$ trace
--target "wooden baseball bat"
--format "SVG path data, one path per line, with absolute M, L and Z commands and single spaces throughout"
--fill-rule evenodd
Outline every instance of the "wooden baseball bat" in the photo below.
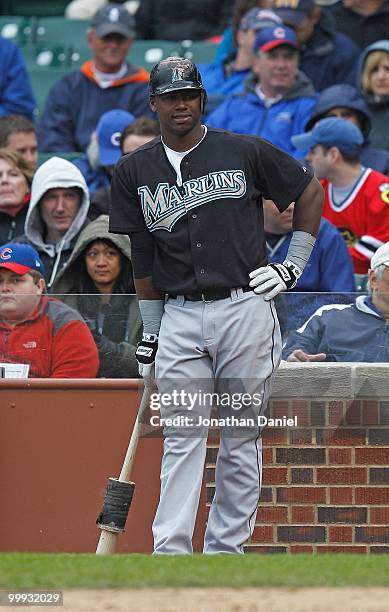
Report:
M 135 483 L 130 481 L 131 473 L 141 430 L 143 416 L 149 406 L 151 393 L 153 388 L 153 381 L 149 382 L 145 382 L 144 390 L 125 457 L 120 474 L 118 479 L 109 478 L 102 511 L 97 519 L 97 523 L 101 531 L 96 553 L 101 555 L 114 553 L 116 549 L 118 535 L 124 531 L 124 524 L 131 504 Z M 120 520 L 116 521 L 115 517 L 120 515 Z

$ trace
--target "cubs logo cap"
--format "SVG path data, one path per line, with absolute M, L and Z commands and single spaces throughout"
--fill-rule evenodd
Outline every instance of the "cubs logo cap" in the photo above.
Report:
M 375 269 L 381 265 L 385 265 L 389 267 L 389 242 L 386 242 L 378 248 L 372 257 L 370 263 L 370 268 Z
M 115 165 L 121 156 L 120 142 L 120 138 L 123 131 L 128 125 L 134 122 L 135 118 L 133 114 L 120 109 L 115 109 L 105 113 L 101 116 L 96 128 L 97 137 L 99 149 L 99 155 L 100 163 L 106 166 Z
M 298 48 L 298 41 L 295 33 L 292 29 L 282 25 L 277 25 L 270 28 L 265 28 L 259 31 L 255 40 L 253 49 L 255 53 L 262 52 L 267 52 L 280 46 L 289 46 L 297 50 Z
M 297 149 L 311 149 L 318 145 L 321 145 L 327 148 L 336 147 L 341 151 L 345 153 L 357 153 L 364 141 L 363 135 L 360 129 L 351 122 L 341 118 L 335 117 L 329 117 L 321 120 L 316 123 L 311 131 L 291 137 L 291 141 Z
M 239 27 L 240 30 L 245 31 L 251 29 L 255 30 L 259 30 L 267 27 L 270 28 L 277 24 L 282 24 L 281 18 L 273 11 L 269 9 L 262 9 L 258 7 L 254 7 L 247 11 L 241 19 Z
M 120 4 L 110 3 L 98 10 L 92 18 L 89 26 L 94 29 L 97 37 L 101 38 L 107 35 L 115 33 L 123 36 L 126 38 L 135 38 L 135 21 L 133 16 Z
M 44 267 L 37 251 L 29 245 L 25 244 L 20 244 L 8 243 L 0 247 L 0 268 L 5 268 L 10 270 L 19 275 L 23 275 L 27 273 L 31 270 L 35 270 L 44 276 Z
M 315 5 L 315 0 L 273 0 L 273 9 L 283 22 L 295 26 L 299 26 Z

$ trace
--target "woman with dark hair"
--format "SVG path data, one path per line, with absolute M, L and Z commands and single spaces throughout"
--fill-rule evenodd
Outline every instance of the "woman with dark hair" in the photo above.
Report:
M 81 232 L 70 258 L 64 270 L 58 278 L 52 292 L 58 295 L 66 294 L 62 299 L 80 312 L 91 329 L 99 352 L 100 364 L 98 376 L 108 378 L 139 378 L 138 368 L 135 356 L 136 345 L 141 335 L 141 320 L 136 298 L 130 294 L 135 294 L 132 271 L 130 242 L 127 236 L 108 233 L 108 215 L 101 215 Z
M 31 184 L 34 173 L 33 169 L 29 164 L 20 154 L 9 148 L 0 148 L 0 246 L 5 243 L 10 242 L 16 237 L 23 234 L 25 221 L 26 216 L 30 199 Z

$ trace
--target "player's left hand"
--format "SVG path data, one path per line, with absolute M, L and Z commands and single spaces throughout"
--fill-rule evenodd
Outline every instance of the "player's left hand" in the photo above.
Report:
M 267 266 L 256 269 L 249 274 L 250 281 L 249 286 L 254 288 L 254 293 L 266 293 L 264 299 L 268 301 L 276 297 L 280 292 L 294 288 L 298 280 L 302 273 L 301 269 L 291 261 L 285 260 L 283 264 L 277 263 L 269 263 Z

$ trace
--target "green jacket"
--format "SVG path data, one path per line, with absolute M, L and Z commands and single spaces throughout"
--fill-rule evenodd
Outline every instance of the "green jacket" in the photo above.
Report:
M 108 304 L 102 305 L 99 293 L 87 294 L 79 294 L 75 293 L 77 285 L 76 280 L 80 274 L 84 273 L 81 264 L 81 258 L 87 246 L 99 238 L 109 239 L 131 263 L 131 251 L 129 238 L 124 235 L 112 234 L 108 232 L 109 216 L 102 215 L 94 221 L 87 225 L 80 234 L 65 268 L 59 274 L 52 289 L 53 293 L 60 296 L 63 301 L 78 310 L 84 318 L 92 331 L 99 353 L 100 361 L 99 376 L 107 378 L 130 378 L 139 377 L 137 362 L 135 356 L 136 345 L 142 335 L 142 323 L 137 300 L 135 295 L 112 294 Z

